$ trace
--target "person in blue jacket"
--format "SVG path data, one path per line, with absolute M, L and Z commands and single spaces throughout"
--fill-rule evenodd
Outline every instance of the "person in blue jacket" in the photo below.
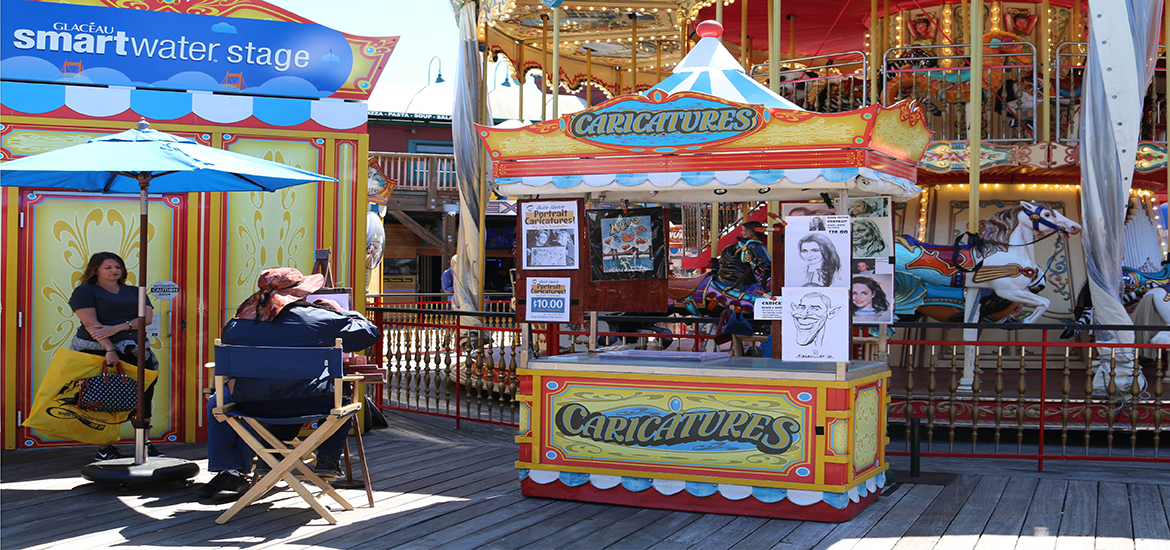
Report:
M 336 338 L 342 338 L 344 351 L 358 351 L 369 347 L 377 341 L 379 334 L 377 327 L 358 312 L 345 310 L 332 300 L 322 299 L 309 303 L 304 299 L 322 287 L 325 279 L 319 274 L 305 276 L 294 268 L 273 268 L 262 271 L 258 281 L 259 290 L 241 304 L 232 320 L 225 326 L 220 339 L 225 344 L 252 346 L 315 347 L 333 346 Z M 238 408 L 247 414 L 262 417 L 286 417 L 324 413 L 333 408 L 333 382 L 326 378 L 302 380 L 238 378 L 225 390 Z M 228 425 L 215 419 L 211 411 L 217 406 L 214 396 L 207 405 L 208 469 L 220 473 L 196 492 L 202 497 L 239 498 L 248 486 L 245 477 L 251 470 L 254 453 Z M 349 429 L 348 423 L 318 447 L 315 473 L 326 479 L 340 477 L 340 458 Z M 276 437 L 286 440 L 292 439 L 302 426 L 269 424 L 268 428 Z

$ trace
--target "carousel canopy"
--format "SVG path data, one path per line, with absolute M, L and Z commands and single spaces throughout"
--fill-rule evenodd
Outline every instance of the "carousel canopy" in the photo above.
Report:
M 724 47 L 718 38 L 722 32 L 722 27 L 712 22 L 700 23 L 699 33 L 703 36 L 692 50 L 673 70 L 673 74 L 651 89 L 664 91 L 669 94 L 685 91 L 701 92 L 731 101 L 780 109 L 803 110 L 788 100 L 775 93 L 747 75 L 740 64 Z
M 791 200 L 816 198 L 822 190 L 851 190 L 866 194 L 884 194 L 902 201 L 918 195 L 916 165 L 931 137 L 922 112 L 914 102 L 902 102 L 888 108 L 875 105 L 849 112 L 824 114 L 802 111 L 745 76 L 714 34 L 705 36 L 669 78 L 645 95 L 618 96 L 584 111 L 519 128 L 476 127 L 494 162 L 493 173 L 498 195 L 579 196 L 589 194 L 611 200 L 672 203 L 722 201 Z M 735 81 L 737 73 L 756 87 Z

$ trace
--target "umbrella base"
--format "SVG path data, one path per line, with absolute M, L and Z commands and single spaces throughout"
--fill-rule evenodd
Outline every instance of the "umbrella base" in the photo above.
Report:
M 148 457 L 144 463 L 135 465 L 134 458 L 125 458 L 94 462 L 82 468 L 81 476 L 89 481 L 124 485 L 153 483 L 184 482 L 197 476 L 201 470 L 196 463 L 183 459 L 167 457 Z

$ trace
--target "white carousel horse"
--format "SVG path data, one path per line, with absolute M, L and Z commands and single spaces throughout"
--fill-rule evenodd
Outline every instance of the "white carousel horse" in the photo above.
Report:
M 1050 301 L 1029 289 L 1043 284 L 1043 267 L 1035 260 L 1034 243 L 1055 231 L 1067 236 L 1079 233 L 1082 227 L 1043 202 L 1022 201 L 1012 208 L 1000 211 L 987 220 L 981 239 L 968 253 L 962 287 L 970 289 L 990 289 L 1003 299 L 1036 308 L 1023 322 L 1033 323 L 1048 310 Z M 895 248 L 897 272 L 914 276 L 926 284 L 943 287 L 956 286 L 959 278 L 953 261 L 940 257 L 940 252 L 917 243 L 911 243 L 903 237 L 897 241 Z M 969 319 L 979 319 L 977 311 L 974 317 L 968 314 Z

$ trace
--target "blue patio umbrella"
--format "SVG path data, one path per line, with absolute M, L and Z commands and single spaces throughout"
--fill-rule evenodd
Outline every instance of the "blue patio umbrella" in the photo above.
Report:
M 11 187 L 34 187 L 108 193 L 139 193 L 141 202 L 138 355 L 139 366 L 145 364 L 145 325 L 147 242 L 147 193 L 229 192 L 234 191 L 271 191 L 300 184 L 321 181 L 337 182 L 334 178 L 253 157 L 201 145 L 190 139 L 149 129 L 149 124 L 143 119 L 135 129 L 93 139 L 85 143 L 0 164 L 0 185 Z M 134 422 L 136 432 L 134 465 L 146 463 L 146 439 L 145 408 L 142 396 L 144 389 L 144 369 L 138 369 L 139 400 Z

